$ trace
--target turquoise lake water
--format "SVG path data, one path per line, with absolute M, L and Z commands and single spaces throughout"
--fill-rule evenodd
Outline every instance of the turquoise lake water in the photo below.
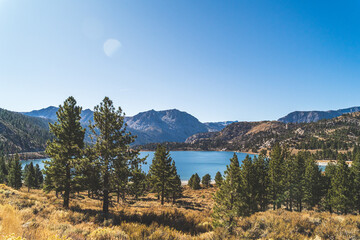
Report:
M 192 174 L 197 173 L 201 177 L 208 173 L 211 175 L 212 180 L 213 180 L 217 171 L 220 171 L 222 174 L 226 169 L 226 165 L 230 164 L 230 159 L 234 153 L 232 152 L 203 151 L 202 151 L 175 151 L 171 152 L 171 158 L 175 161 L 178 173 L 182 180 L 188 180 Z M 140 157 L 148 156 L 146 160 L 147 164 L 143 166 L 143 171 L 148 172 L 150 165 L 154 155 L 154 152 L 140 152 Z M 23 167 L 31 162 L 34 164 L 38 164 L 42 170 L 44 166 L 43 161 L 45 159 L 38 159 L 36 160 L 23 160 L 22 163 Z M 245 159 L 246 155 L 254 156 L 254 155 L 243 153 L 236 153 L 238 157 L 240 164 L 244 158 Z

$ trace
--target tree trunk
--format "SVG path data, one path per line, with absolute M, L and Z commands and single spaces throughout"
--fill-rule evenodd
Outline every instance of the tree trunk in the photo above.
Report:
M 109 189 L 108 191 L 109 177 L 107 171 L 104 176 L 104 183 L 103 200 L 103 214 L 104 214 L 106 219 L 108 218 L 109 206 Z
M 161 205 L 164 205 L 164 199 L 165 191 L 165 187 L 163 183 L 162 187 L 161 198 Z
M 63 207 L 65 208 L 69 208 L 69 202 L 71 186 L 70 185 L 70 177 L 71 179 L 70 172 L 70 167 L 68 166 L 66 166 L 66 180 L 63 198 L 64 202 L 63 200 Z

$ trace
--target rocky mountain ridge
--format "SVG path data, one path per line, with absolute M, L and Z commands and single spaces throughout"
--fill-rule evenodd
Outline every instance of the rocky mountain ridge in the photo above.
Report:
M 225 122 L 218 122 L 202 123 L 195 117 L 185 112 L 174 109 L 159 111 L 152 110 L 139 113 L 137 115 L 130 117 L 125 117 L 125 121 L 127 125 L 128 130 L 137 136 L 135 144 L 138 145 L 156 142 L 184 142 L 188 137 L 198 133 L 219 131 L 232 122 L 229 121 Z M 23 112 L 24 115 L 35 117 L 39 117 L 45 119 L 49 119 L 53 121 L 57 119 L 56 113 L 59 108 L 51 106 L 46 108 L 29 112 Z M 86 127 L 89 123 L 93 121 L 93 111 L 89 109 L 82 110 L 81 118 L 82 117 L 81 121 L 82 125 Z
M 294 111 L 283 117 L 278 119 L 278 121 L 285 123 L 305 123 L 316 122 L 323 119 L 331 119 L 342 115 L 347 113 L 358 112 L 360 111 L 360 107 L 352 107 L 350 108 L 343 109 L 324 111 Z

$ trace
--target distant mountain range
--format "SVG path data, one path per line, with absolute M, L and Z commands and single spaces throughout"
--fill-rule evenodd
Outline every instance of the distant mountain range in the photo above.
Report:
M 347 113 L 358 112 L 360 111 L 360 107 L 353 107 L 349 108 L 336 110 L 324 111 L 298 111 L 292 112 L 285 116 L 277 120 L 284 123 L 305 123 L 316 122 L 323 119 L 331 119 L 342 115 Z
M 199 149 L 236 149 L 248 150 L 256 148 L 270 147 L 275 141 L 284 141 L 295 147 L 303 146 L 307 147 L 331 145 L 339 149 L 347 148 L 341 145 L 347 144 L 354 145 L 353 139 L 360 139 L 360 133 L 357 129 L 360 124 L 358 115 L 347 116 L 342 114 L 360 112 L 360 106 L 332 111 L 295 111 L 276 121 L 248 122 L 212 122 L 202 123 L 195 117 L 185 112 L 175 109 L 160 111 L 150 110 L 125 119 L 128 126 L 128 130 L 138 137 L 134 145 L 141 145 L 166 142 L 177 142 L 184 145 L 188 149 L 195 147 Z M 47 123 L 56 121 L 58 107 L 50 107 L 29 112 L 18 113 L 0 109 L 0 151 L 11 152 L 40 151 L 45 149 L 46 141 L 51 138 Z M 85 128 L 93 119 L 93 111 L 86 109 L 82 113 L 81 123 Z M 347 140 L 339 142 L 339 136 Z M 338 123 L 342 128 L 334 127 Z
M 158 111 L 152 110 L 140 113 L 132 117 L 126 117 L 125 120 L 128 126 L 128 130 L 137 136 L 135 144 L 138 145 L 157 142 L 184 142 L 189 137 L 197 133 L 219 131 L 229 124 L 234 123 L 230 121 L 224 122 L 214 122 L 202 123 L 195 117 L 185 112 L 180 111 L 176 109 L 172 109 L 170 110 Z M 23 112 L 24 115 L 55 121 L 57 118 L 56 113 L 59 108 L 51 106 L 50 107 L 29 112 Z M 86 127 L 89 123 L 89 121 L 93 122 L 93 111 L 86 109 L 82 111 L 81 117 L 82 117 L 81 121 L 82 125 Z

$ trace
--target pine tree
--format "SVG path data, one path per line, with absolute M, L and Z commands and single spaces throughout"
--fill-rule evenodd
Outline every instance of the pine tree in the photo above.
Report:
M 231 233 L 236 225 L 239 214 L 238 202 L 239 196 L 240 172 L 239 162 L 236 154 L 234 152 L 233 158 L 230 159 L 230 165 L 227 166 L 227 170 L 225 172 L 224 180 L 220 187 L 215 194 L 214 199 L 215 202 L 213 210 L 213 223 L 214 227 L 223 227 L 227 229 Z
M 296 179 L 296 169 L 295 160 L 293 156 L 284 160 L 284 193 L 286 205 L 286 209 L 291 211 L 293 210 L 294 200 L 294 195 L 295 185 L 297 184 Z
M 73 97 L 69 97 L 65 101 L 63 105 L 58 108 L 57 115 L 57 121 L 53 124 L 49 123 L 50 130 L 54 135 L 55 137 L 52 142 L 48 142 L 46 153 L 50 156 L 50 160 L 45 162 L 45 172 L 47 179 L 47 184 L 51 182 L 51 184 L 44 187 L 49 190 L 54 189 L 57 191 L 63 191 L 63 205 L 65 208 L 69 208 L 70 195 L 76 183 L 78 173 L 81 160 L 83 156 L 82 152 L 83 152 L 85 130 L 80 123 L 82 108 L 76 105 L 76 101 Z
M 150 166 L 150 175 L 151 175 L 150 179 L 151 185 L 154 191 L 159 194 L 162 206 L 164 203 L 165 197 L 169 195 L 171 191 L 171 180 L 173 176 L 172 173 L 172 159 L 170 155 L 169 151 L 166 150 L 165 146 L 158 145 L 156 149 L 152 163 Z
M 100 181 L 101 181 L 100 173 L 98 165 L 98 161 L 96 157 L 95 152 L 90 148 L 86 148 L 85 151 L 84 156 L 85 154 L 87 160 L 83 163 L 82 167 L 81 172 L 84 177 L 82 179 L 82 185 L 84 185 L 84 188 L 87 189 L 89 198 L 99 197 L 99 192 L 101 189 L 101 185 Z
M 269 168 L 269 191 L 272 203 L 273 203 L 273 209 L 280 208 L 282 203 L 283 203 L 284 197 L 284 156 L 283 151 L 279 144 L 276 144 L 272 150 L 270 155 Z
M 30 189 L 35 187 L 36 185 L 36 174 L 35 169 L 32 162 L 29 163 L 31 164 L 26 165 L 24 172 L 24 185 L 28 187 L 28 191 L 29 193 Z
M 312 157 L 311 157 L 306 160 L 306 164 L 303 182 L 303 191 L 304 193 L 303 200 L 307 207 L 307 209 L 312 209 L 320 202 L 321 198 L 321 171 L 315 161 Z
M 20 161 L 20 158 L 18 154 L 16 154 L 14 158 L 10 160 L 9 167 L 8 182 L 9 186 L 16 189 L 20 189 L 22 185 L 22 169 Z
M 340 212 L 345 214 L 349 213 L 350 209 L 352 208 L 353 200 L 352 190 L 353 188 L 353 182 L 352 175 L 348 166 L 345 159 L 342 158 L 337 161 L 335 173 L 331 180 L 331 189 L 332 194 L 331 203 L 333 208 Z
M 240 196 L 238 200 L 239 202 L 239 208 L 238 213 L 242 216 L 248 216 L 253 213 L 257 211 L 258 203 L 257 205 L 256 199 L 256 195 L 255 191 L 256 183 L 257 179 L 256 178 L 252 160 L 248 154 L 243 161 L 241 166 L 240 169 L 240 183 L 239 190 Z
M 254 201 L 256 201 L 259 206 L 261 211 L 265 211 L 269 203 L 268 189 L 269 185 L 268 172 L 268 159 L 266 159 L 265 155 L 261 154 L 260 153 L 259 157 L 254 157 L 253 164 L 254 174 L 256 177 L 254 188 Z
M 202 181 L 201 182 L 204 187 L 208 187 L 210 186 L 211 178 L 210 174 L 207 174 L 202 177 Z
M 336 171 L 336 165 L 332 163 L 328 163 L 325 169 L 325 174 L 322 181 L 322 188 L 325 194 L 325 197 L 322 203 L 322 207 L 327 210 L 331 213 L 333 212 L 332 202 L 333 196 L 332 182 L 334 178 Z
M 305 159 L 309 157 L 309 153 L 304 152 L 300 152 L 294 156 L 294 163 L 293 176 L 294 183 L 293 186 L 293 195 L 297 210 L 301 212 L 303 207 L 303 198 L 304 192 L 303 183 L 305 172 Z
M 130 183 L 131 181 L 130 189 L 130 193 L 136 198 L 134 199 L 138 199 L 139 196 L 143 195 L 146 189 L 146 174 L 141 168 L 141 164 L 144 162 L 136 162 L 132 164 L 131 169 Z
M 196 173 L 194 174 L 193 174 L 188 182 L 189 187 L 193 189 L 193 190 L 197 190 L 201 188 L 200 183 L 200 178 L 198 174 Z
M 6 158 L 2 155 L 0 155 L 0 183 L 6 183 L 7 181 L 7 177 L 8 173 L 6 164 L 5 159 Z
M 354 196 L 354 206 L 356 210 L 360 213 L 360 152 L 357 151 L 354 157 L 351 168 L 350 168 L 354 177 L 354 190 L 353 188 Z M 354 151 L 355 153 L 355 148 Z
M 43 183 L 44 180 L 42 171 L 41 170 L 39 164 L 36 164 L 35 167 L 35 182 L 34 187 L 36 188 L 40 188 Z
M 130 164 L 137 159 L 140 152 L 130 149 L 130 144 L 135 141 L 135 137 L 131 135 L 131 133 L 127 131 L 124 119 L 125 118 L 120 107 L 116 110 L 111 100 L 106 96 L 103 101 L 99 105 L 94 108 L 94 124 L 90 124 L 90 128 L 92 133 L 92 138 L 96 141 L 92 148 L 90 156 L 96 157 L 96 159 L 91 160 L 96 167 L 96 171 L 100 173 L 100 187 L 99 191 L 102 193 L 103 211 L 106 218 L 108 217 L 111 193 L 115 192 L 119 193 L 122 187 L 126 185 L 130 176 L 129 172 Z
M 177 167 L 176 169 L 175 161 L 172 161 L 171 172 L 171 176 L 170 181 L 171 185 L 170 190 L 170 196 L 172 199 L 173 203 L 175 203 L 177 198 L 181 197 L 182 195 L 182 185 L 180 177 L 177 172 Z
M 220 187 L 223 181 L 223 179 L 222 174 L 218 171 L 215 176 L 215 183 L 217 187 Z

